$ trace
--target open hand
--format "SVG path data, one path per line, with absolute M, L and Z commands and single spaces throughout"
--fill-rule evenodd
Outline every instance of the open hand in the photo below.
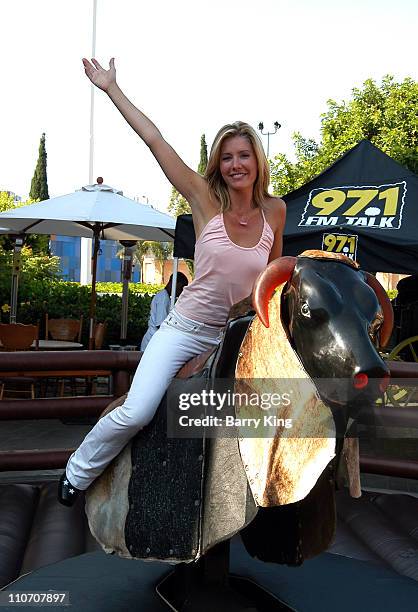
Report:
M 85 73 L 93 84 L 104 91 L 108 91 L 109 86 L 114 83 L 116 83 L 116 72 L 114 62 L 114 58 L 111 58 L 109 64 L 109 70 L 105 70 L 96 59 L 92 58 L 91 63 L 86 59 L 84 57 L 82 61 L 83 62 Z

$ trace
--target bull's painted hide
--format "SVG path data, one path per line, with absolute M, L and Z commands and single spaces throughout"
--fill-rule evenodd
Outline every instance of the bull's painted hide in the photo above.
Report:
M 95 480 L 86 492 L 86 512 L 91 533 L 100 544 L 105 552 L 110 553 L 116 552 L 120 557 L 133 558 L 126 546 L 124 530 L 127 516 L 129 511 L 128 488 L 132 472 L 131 451 L 131 443 L 129 442 L 118 456 L 113 460 L 100 477 Z M 126 394 L 111 403 L 101 415 L 103 416 L 124 402 Z
M 335 455 L 335 427 L 330 409 L 320 399 L 316 389 L 292 347 L 282 326 L 280 308 L 282 285 L 270 301 L 269 310 L 270 327 L 266 329 L 256 315 L 242 343 L 236 370 L 236 392 L 272 393 L 285 394 L 292 388 L 291 403 L 287 406 L 278 406 L 275 410 L 279 419 L 292 419 L 292 429 L 272 426 L 263 430 L 263 438 L 239 437 L 240 451 L 252 492 L 257 505 L 265 507 L 288 504 L 304 499 L 313 488 L 321 474 Z M 263 417 L 265 412 L 258 406 L 236 408 L 236 417 Z M 294 379 L 293 383 L 289 386 L 289 379 Z

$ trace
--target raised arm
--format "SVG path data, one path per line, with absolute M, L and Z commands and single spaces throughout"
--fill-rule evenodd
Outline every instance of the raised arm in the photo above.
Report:
M 208 196 L 207 183 L 201 176 L 186 165 L 171 146 L 165 141 L 161 133 L 151 120 L 135 107 L 121 90 L 116 81 L 116 71 L 113 57 L 109 63 L 109 70 L 105 70 L 94 58 L 91 64 L 87 59 L 83 59 L 85 72 L 91 82 L 106 93 L 129 124 L 151 150 L 169 181 L 189 202 L 194 213 L 205 219 L 206 215 L 212 216 L 211 210 L 205 210 L 208 206 Z

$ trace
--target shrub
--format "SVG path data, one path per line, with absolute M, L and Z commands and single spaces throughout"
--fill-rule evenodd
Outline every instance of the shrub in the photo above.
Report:
M 45 316 L 46 312 L 52 318 L 79 318 L 83 314 L 83 325 L 82 342 L 86 347 L 88 343 L 88 324 L 90 303 L 91 287 L 83 286 L 78 283 L 49 279 L 42 280 L 31 278 L 29 282 L 22 280 L 19 284 L 17 318 L 18 322 L 27 323 L 39 322 L 40 328 L 40 338 L 44 337 L 45 331 Z M 157 287 L 146 285 L 149 293 L 139 294 L 130 286 L 129 296 L 127 342 L 131 344 L 138 344 L 147 328 L 151 299 Z M 107 322 L 107 330 L 105 340 L 105 345 L 119 342 L 122 306 L 122 295 L 112 294 L 97 295 L 96 310 L 96 321 Z M 8 321 L 10 305 L 10 275 L 7 286 L 3 281 L 0 287 L 0 312 L 3 321 Z
M 164 287 L 164 285 L 153 284 L 137 283 L 129 283 L 129 291 L 136 294 L 144 294 L 148 293 L 153 295 Z M 123 283 L 107 282 L 97 282 L 96 285 L 96 289 L 98 293 L 118 294 L 122 294 L 123 287 Z

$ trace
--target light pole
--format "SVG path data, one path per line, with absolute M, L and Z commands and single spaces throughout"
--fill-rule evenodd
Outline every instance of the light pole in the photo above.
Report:
M 92 282 L 91 267 L 90 263 L 92 256 L 92 238 L 80 238 L 80 284 L 87 284 Z M 94 148 L 94 109 L 95 87 L 92 82 L 91 86 L 90 105 L 90 130 L 89 153 L 89 184 L 93 184 Z M 92 27 L 92 46 L 91 57 L 95 59 L 96 53 L 96 29 L 97 7 L 97 0 L 93 0 L 92 5 L 93 12 Z
M 270 135 L 275 135 L 278 130 L 282 126 L 276 120 L 273 125 L 274 125 L 274 131 L 272 132 L 266 131 L 268 132 L 264 132 L 264 126 L 263 122 L 259 122 L 258 128 L 263 135 L 267 135 L 267 151 L 266 156 L 268 159 L 269 155 L 269 143 Z

